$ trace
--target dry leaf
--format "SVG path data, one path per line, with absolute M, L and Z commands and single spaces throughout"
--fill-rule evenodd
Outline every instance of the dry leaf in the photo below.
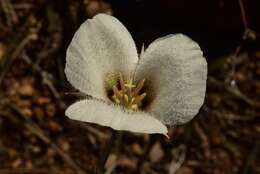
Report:
M 136 143 L 133 143 L 131 146 L 133 152 L 137 155 L 143 155 L 144 152 L 142 146 L 141 148 L 140 144 Z
M 17 168 L 21 166 L 22 164 L 22 159 L 19 158 L 17 159 L 12 162 L 12 166 L 13 168 Z
M 149 158 L 151 162 L 156 163 L 160 162 L 164 156 L 164 151 L 162 149 L 160 142 L 156 142 L 152 147 L 149 154 Z
M 181 167 L 176 171 L 176 174 L 193 174 L 193 169 L 189 167 L 185 166 Z

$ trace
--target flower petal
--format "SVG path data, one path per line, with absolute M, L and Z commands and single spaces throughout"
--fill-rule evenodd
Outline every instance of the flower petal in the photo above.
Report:
M 72 119 L 87 122 L 98 124 L 110 127 L 116 130 L 123 130 L 142 133 L 151 133 L 149 134 L 156 133 L 163 134 L 167 136 L 167 129 L 165 125 L 164 125 L 158 120 L 148 114 L 141 112 L 130 112 L 125 110 L 121 107 L 113 104 L 109 105 L 103 102 L 95 100 L 83 100 L 73 104 L 66 110 L 65 115 Z
M 207 64 L 202 52 L 198 44 L 182 34 L 178 34 L 174 35 L 170 35 L 156 40 L 150 45 L 139 62 L 136 72 L 136 81 L 147 78 L 148 88 L 147 94 L 150 95 L 151 102 L 147 109 L 151 113 L 164 123 L 171 125 L 182 124 L 192 119 L 198 112 L 203 103 L 206 89 L 207 68 Z
M 135 44 L 131 36 L 125 27 L 115 18 L 111 16 L 103 14 L 99 14 L 83 23 L 75 34 L 67 50 L 65 73 L 69 82 L 76 88 L 85 93 L 94 97 L 106 99 L 104 87 L 104 78 L 109 73 L 120 72 L 127 76 L 135 66 L 138 60 L 138 56 Z

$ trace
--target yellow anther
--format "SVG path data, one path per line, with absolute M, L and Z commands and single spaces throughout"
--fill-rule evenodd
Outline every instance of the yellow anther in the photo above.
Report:
M 134 96 L 131 100 L 130 104 L 134 103 L 135 99 L 135 98 Z
M 119 99 L 117 97 L 115 100 L 116 104 L 120 104 L 121 103 Z
M 144 79 L 138 82 L 140 83 L 134 84 L 133 83 L 133 79 L 131 78 L 124 78 L 124 76 L 120 73 L 119 72 L 119 77 L 117 83 L 113 83 L 115 84 L 112 86 L 111 85 L 113 94 L 110 96 L 112 101 L 117 104 L 122 105 L 132 111 L 136 111 L 139 110 L 139 107 L 143 107 L 142 102 L 146 95 L 146 93 L 139 94 L 142 90 L 144 86 L 145 79 Z M 119 80 L 119 84 L 118 82 Z
M 124 95 L 124 99 L 128 104 L 129 100 L 129 99 L 127 95 L 125 93 Z
M 135 88 L 136 86 L 132 84 L 128 83 L 130 84 L 127 83 L 123 85 L 126 87 L 131 88 Z
M 131 109 L 135 111 L 138 110 L 138 105 L 136 104 L 132 105 L 131 104 Z
M 121 103 L 119 99 L 114 95 L 112 97 L 114 101 L 116 104 L 120 104 Z
M 135 88 L 136 87 L 133 83 L 132 78 L 130 78 L 126 81 L 128 82 L 124 84 L 125 86 L 126 87 L 131 88 Z

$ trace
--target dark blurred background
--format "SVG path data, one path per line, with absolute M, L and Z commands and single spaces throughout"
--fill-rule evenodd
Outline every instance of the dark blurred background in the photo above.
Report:
M 138 1 L 113 1 L 111 2 L 114 14 L 116 16 L 126 25 L 139 45 L 143 42 L 147 44 L 159 37 L 172 33 L 185 33 L 201 44 L 207 58 L 211 58 L 218 57 L 224 54 L 230 53 L 239 43 L 244 32 L 244 28 L 242 20 L 238 1 L 187 1 L 166 0 L 161 2 L 154 0 L 142 0 Z M 259 20 L 260 14 L 257 9 L 260 4 L 252 0 L 246 2 L 245 9 L 247 12 L 248 23 L 253 30 L 258 31 L 260 27 Z
M 220 174 L 228 174 L 233 173 L 250 174 L 260 173 L 259 147 L 260 143 L 260 47 L 259 41 L 260 25 L 259 0 L 214 0 L 210 1 L 202 0 L 193 1 L 183 0 L 119 0 L 115 1 L 93 0 L 0 0 L 0 174 L 39 173 L 58 173 L 67 174 L 102 173 L 106 156 L 110 154 L 110 164 L 105 167 L 106 173 L 189 174 L 197 173 Z M 188 124 L 169 129 L 170 140 L 158 135 L 147 135 L 124 132 L 116 133 L 117 138 L 113 138 L 114 130 L 96 125 L 71 121 L 64 116 L 64 111 L 69 104 L 80 98 L 71 94 L 74 90 L 67 81 L 64 74 L 65 55 L 67 47 L 80 24 L 98 13 L 105 13 L 115 16 L 123 23 L 133 36 L 139 52 L 143 43 L 146 47 L 154 40 L 167 34 L 184 33 L 199 43 L 209 64 L 209 70 L 205 103 L 196 117 Z M 116 140 L 113 144 L 112 139 Z
M 113 1 L 111 2 L 114 14 L 126 25 L 139 45 L 143 42 L 148 44 L 157 38 L 172 33 L 184 33 L 191 37 L 199 43 L 203 49 L 206 57 L 209 58 L 215 58 L 228 53 L 232 52 L 241 40 L 244 30 L 244 28 L 242 20 L 238 1 L 208 1 L 204 0 L 194 1 L 182 0 L 184 1 L 168 0 L 162 1 L 150 0 L 130 1 Z M 248 22 L 251 28 L 256 31 L 260 31 L 259 20 L 260 14 L 257 9 L 260 5 L 258 1 L 246 1 L 245 9 L 247 13 Z

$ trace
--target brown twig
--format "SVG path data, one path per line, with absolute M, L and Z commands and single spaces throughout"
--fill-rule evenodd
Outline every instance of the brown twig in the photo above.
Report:
M 54 77 L 50 74 L 42 69 L 38 64 L 34 64 L 28 56 L 24 53 L 22 56 L 22 59 L 27 63 L 30 65 L 32 65 L 33 69 L 40 73 L 40 76 L 41 74 L 43 84 L 47 85 L 47 86 L 50 90 L 55 98 L 59 100 L 59 103 L 61 108 L 65 108 L 65 103 L 59 99 L 61 99 L 61 97 L 59 93 L 53 84 L 52 79 L 54 79 Z
M 233 83 L 232 85 L 224 83 L 211 76 L 208 76 L 208 81 L 213 83 L 219 86 L 221 86 L 230 94 L 231 94 L 239 99 L 243 100 L 244 102 L 253 107 L 260 107 L 260 102 L 258 101 L 253 100 L 251 99 L 240 90 L 236 84 L 237 83 Z
M 28 34 L 23 40 L 22 40 L 13 53 L 10 58 L 5 65 L 3 70 L 0 75 L 0 84 L 1 84 L 3 79 L 10 68 L 13 62 L 18 56 L 26 45 L 32 40 L 35 40 L 37 37 L 37 35 L 33 33 Z
M 256 107 L 260 107 L 260 102 L 256 101 L 251 99 L 247 96 L 240 90 L 236 84 L 231 85 L 233 86 L 226 86 L 226 90 L 232 94 L 240 99 L 241 99 L 245 102 L 251 106 Z
M 101 131 L 96 128 L 95 128 L 90 125 L 80 121 L 68 119 L 68 122 L 73 124 L 78 125 L 84 129 L 86 129 L 86 131 L 96 136 L 102 140 L 108 140 L 112 137 L 106 133 Z
M 244 5 L 242 0 L 238 0 L 240 9 L 241 16 L 242 18 L 243 24 L 246 30 L 247 27 L 248 29 L 248 24 L 245 11 Z
M 105 133 L 89 125 L 84 124 L 86 123 L 81 123 L 82 127 L 86 128 L 89 132 L 99 137 L 100 139 L 104 140 L 108 140 L 109 138 L 108 134 Z
M 13 3 L 13 8 L 16 9 L 30 9 L 34 6 L 32 4 L 28 3 Z
M 11 28 L 12 28 L 12 24 L 17 22 L 18 20 L 18 18 L 12 5 L 10 1 L 11 0 L 4 0 L 0 1 L 0 2 L 6 17 L 7 23 L 7 25 Z
M 254 120 L 259 116 L 254 115 L 256 116 L 251 116 L 241 115 L 237 115 L 229 113 L 223 113 L 220 115 L 224 115 L 226 119 L 230 120 L 239 121 L 250 121 Z
M 31 173 L 36 174 L 49 174 L 54 173 L 46 169 L 31 169 L 23 168 L 19 168 L 17 169 L 0 169 L 0 173 L 3 174 L 33 174 Z
M 205 149 L 205 157 L 208 159 L 210 156 L 210 144 L 208 138 L 206 134 L 200 125 L 196 122 L 194 122 L 193 127 L 194 125 L 194 129 L 197 133 L 202 142 L 203 149 Z
M 243 34 L 241 43 L 237 46 L 234 52 L 230 58 L 231 62 L 231 70 L 225 81 L 228 83 L 230 83 L 232 80 L 232 78 L 235 73 L 236 64 L 236 60 L 242 48 L 243 42 L 243 41 L 247 39 L 248 25 L 248 24 L 245 11 L 243 2 L 242 0 L 238 0 L 240 11 L 241 16 L 242 18 L 244 29 L 244 34 Z
M 249 154 L 247 160 L 245 167 L 242 173 L 243 174 L 248 174 L 249 172 L 249 170 L 253 162 L 256 158 L 258 153 L 259 153 L 260 146 L 260 142 L 258 141 L 257 141 Z
M 43 130 L 28 117 L 24 115 L 20 109 L 17 105 L 13 103 L 9 103 L 10 108 L 20 115 L 25 121 L 25 126 L 31 133 L 35 135 L 45 143 L 48 145 L 62 157 L 65 162 L 66 162 L 75 169 L 77 174 L 86 174 L 86 172 L 81 169 L 70 157 L 70 156 L 61 150 L 56 144 L 52 142 L 50 138 L 45 135 Z

